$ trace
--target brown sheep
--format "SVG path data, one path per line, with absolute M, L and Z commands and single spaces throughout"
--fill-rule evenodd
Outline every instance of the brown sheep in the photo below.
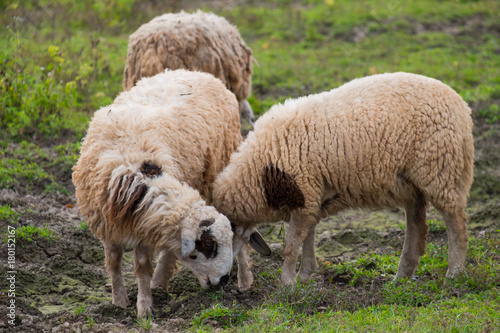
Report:
M 184 12 L 164 14 L 143 25 L 130 36 L 123 82 L 123 90 L 128 90 L 132 87 L 143 77 L 149 77 L 161 72 L 166 68 L 173 69 L 182 68 L 210 73 L 221 80 L 229 90 L 235 94 L 239 104 L 241 122 L 245 117 L 253 127 L 255 120 L 252 110 L 247 100 L 251 92 L 252 58 L 252 50 L 246 46 L 236 27 L 232 25 L 225 19 L 214 14 L 200 11 L 192 14 Z

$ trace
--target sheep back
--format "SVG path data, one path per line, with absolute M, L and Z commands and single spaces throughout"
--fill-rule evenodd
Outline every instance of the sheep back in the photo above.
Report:
M 136 87 L 119 95 L 112 105 L 104 107 L 96 111 L 81 147 L 81 155 L 74 169 L 73 177 L 79 209 L 87 218 L 92 231 L 101 239 L 106 237 L 104 212 L 109 211 L 111 180 L 117 177 L 112 173 L 137 174 L 154 177 L 156 172 L 161 172 L 198 190 L 207 202 L 211 201 L 212 182 L 228 162 L 231 152 L 235 150 L 241 141 L 238 105 L 234 95 L 224 87 L 220 81 L 209 74 L 182 70 L 173 71 L 167 70 L 165 72 L 140 81 Z
M 465 206 L 473 177 L 473 146 L 471 110 L 458 94 L 440 81 L 423 76 L 405 73 L 393 73 L 376 75 L 354 80 L 332 91 L 286 101 L 274 106 L 256 122 L 255 128 L 231 158 L 229 165 L 218 177 L 214 186 L 214 206 L 231 220 L 243 224 L 275 221 L 295 209 L 309 210 L 311 215 L 331 215 L 345 208 L 368 207 L 391 207 L 405 203 L 419 191 L 438 209 Z
M 128 90 L 133 86 L 143 77 L 149 77 L 161 72 L 166 68 L 173 69 L 181 68 L 206 72 L 212 74 L 219 79 L 235 94 L 238 101 L 243 101 L 249 97 L 251 90 L 252 61 L 252 50 L 246 46 L 236 27 L 230 24 L 227 20 L 212 13 L 206 13 L 199 11 L 192 14 L 184 12 L 164 14 L 143 25 L 130 36 L 123 85 L 124 89 Z

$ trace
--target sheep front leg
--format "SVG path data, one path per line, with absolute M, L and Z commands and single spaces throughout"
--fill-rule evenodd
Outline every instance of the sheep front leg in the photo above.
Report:
M 305 240 L 302 249 L 302 261 L 299 272 L 300 277 L 302 282 L 304 282 L 309 279 L 310 276 L 315 272 L 318 267 L 316 260 L 315 251 L 315 224 L 310 229 L 306 239 Z
M 237 254 L 238 272 L 237 271 L 238 286 L 241 291 L 249 290 L 253 282 L 253 275 L 250 270 L 249 263 L 250 258 L 249 253 L 249 244 L 244 244 L 241 249 L 239 253 Z
M 112 303 L 117 306 L 124 308 L 131 304 L 128 298 L 124 287 L 121 266 L 122 268 L 122 263 L 123 249 L 121 244 L 109 243 L 103 243 L 104 248 L 105 252 L 105 264 L 107 272 L 111 279 L 112 291 Z
M 153 278 L 151 284 L 151 288 L 162 287 L 166 291 L 168 291 L 168 283 L 170 279 L 177 270 L 177 266 L 176 263 L 177 259 L 175 255 L 170 251 L 162 250 L 160 253 L 154 273 Z
M 137 311 L 138 317 L 148 315 L 152 309 L 152 297 L 150 285 L 153 272 L 153 268 L 151 258 L 153 254 L 152 248 L 144 243 L 140 243 L 134 247 L 134 260 L 135 272 L 138 282 Z
M 313 228 L 316 223 L 314 219 L 294 213 L 293 212 L 289 224 L 289 228 L 286 235 L 285 242 L 285 247 L 283 253 L 284 261 L 281 279 L 281 283 L 288 285 L 295 284 L 297 275 L 296 270 L 296 266 L 300 247 L 312 232 L 314 239 L 314 231 L 310 232 L 311 228 Z M 309 245 L 305 247 L 307 249 Z
M 398 269 L 395 279 L 396 280 L 406 277 L 411 277 L 415 272 L 421 257 L 425 253 L 426 245 L 426 238 L 429 228 L 426 221 L 426 209 L 427 205 L 424 198 L 421 194 L 414 202 L 405 205 L 406 221 L 405 239 Z

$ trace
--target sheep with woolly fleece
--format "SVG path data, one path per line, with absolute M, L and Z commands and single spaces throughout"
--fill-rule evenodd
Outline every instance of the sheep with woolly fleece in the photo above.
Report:
M 211 13 L 207 13 L 200 11 L 192 14 L 183 12 L 164 14 L 143 25 L 130 36 L 123 82 L 123 89 L 127 90 L 134 86 L 142 77 L 149 77 L 161 72 L 166 68 L 173 69 L 182 68 L 210 73 L 221 80 L 236 96 L 239 103 L 241 121 L 246 117 L 252 127 L 255 121 L 253 112 L 247 100 L 251 92 L 252 58 L 252 50 L 246 46 L 236 27 L 232 25 L 224 18 Z
M 217 79 L 210 74 L 183 70 L 168 71 L 142 80 L 131 90 L 121 93 L 112 104 L 96 111 L 81 147 L 81 154 L 72 175 L 80 212 L 87 218 L 90 229 L 103 243 L 107 271 L 111 278 L 113 304 L 123 307 L 129 305 L 121 273 L 122 243 L 134 244 L 135 273 L 138 279 L 137 315 L 142 316 L 150 311 L 152 300 L 150 285 L 168 287 L 168 281 L 175 271 L 177 258 L 196 275 L 203 288 L 216 287 L 227 283 L 232 261 L 232 232 L 229 220 L 206 203 L 211 201 L 212 184 L 218 174 L 228 162 L 231 154 L 242 141 L 236 97 Z M 154 251 L 161 252 L 152 282 L 153 267 L 151 260 Z
M 296 264 L 300 246 L 302 245 L 302 261 L 299 273 L 302 280 L 307 280 L 317 267 L 314 250 L 315 225 L 323 218 L 349 208 L 370 208 L 403 206 L 406 213 L 406 234 L 396 279 L 412 276 L 425 249 L 428 230 L 426 211 L 429 202 L 442 213 L 446 225 L 449 244 L 447 277 L 453 277 L 463 271 L 468 247 L 467 220 L 465 209 L 473 177 L 473 144 L 471 110 L 458 94 L 442 82 L 423 76 L 406 73 L 393 73 L 376 75 L 357 79 L 331 91 L 287 101 L 274 106 L 256 122 L 255 128 L 232 156 L 229 164 L 214 182 L 213 205 L 236 225 L 233 253 L 246 241 L 253 243 L 252 234 L 257 223 L 274 221 L 283 215 L 289 223 L 283 254 L 284 262 L 281 278 L 283 284 L 293 284 L 296 280 Z M 248 289 L 251 285 L 252 277 L 248 269 L 239 283 Z M 269 252 L 262 245 L 257 244 L 257 252 Z

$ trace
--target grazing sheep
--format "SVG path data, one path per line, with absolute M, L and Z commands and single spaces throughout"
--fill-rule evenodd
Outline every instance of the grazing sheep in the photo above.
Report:
M 130 36 L 123 82 L 124 89 L 128 90 L 132 87 L 143 77 L 149 77 L 161 72 L 166 68 L 173 69 L 182 68 L 210 73 L 221 80 L 236 96 L 239 103 L 241 119 L 246 118 L 252 127 L 255 121 L 252 109 L 247 100 L 251 92 L 252 58 L 252 50 L 245 45 L 236 27 L 230 24 L 227 20 L 212 13 L 206 13 L 199 11 L 192 14 L 183 12 L 166 14 L 160 16 L 143 25 Z
M 463 271 L 468 245 L 466 203 L 473 177 L 473 145 L 471 111 L 459 95 L 446 85 L 434 79 L 407 73 L 392 73 L 372 76 L 355 80 L 331 91 L 287 101 L 273 107 L 256 122 L 255 129 L 232 156 L 229 164 L 214 182 L 213 205 L 236 225 L 234 253 L 245 239 L 260 252 L 269 252 L 264 244 L 256 244 L 252 239 L 252 232 L 258 222 L 272 222 L 284 216 L 289 225 L 283 253 L 284 261 L 281 279 L 284 284 L 295 284 L 299 246 L 303 245 L 302 262 L 299 272 L 302 280 L 308 279 L 317 267 L 314 251 L 315 225 L 323 218 L 348 208 L 369 208 L 403 206 L 406 212 L 406 235 L 396 279 L 412 276 L 425 249 L 428 230 L 426 211 L 429 202 L 442 213 L 447 228 L 449 247 L 447 276 L 452 277 Z M 246 288 L 250 288 L 252 274 L 241 272 L 245 281 L 238 282 Z
M 134 262 L 138 285 L 137 313 L 141 317 L 149 312 L 152 304 L 150 285 L 153 268 L 151 261 L 154 249 L 161 252 L 152 285 L 167 288 L 169 279 L 176 270 L 176 258 L 195 273 L 203 288 L 214 287 L 227 283 L 232 261 L 232 231 L 228 219 L 206 204 L 202 197 L 210 201 L 213 181 L 229 160 L 230 155 L 241 141 L 240 127 L 237 102 L 233 94 L 217 79 L 210 74 L 183 70 L 168 71 L 142 80 L 135 87 L 119 95 L 111 105 L 96 111 L 81 147 L 81 155 L 74 168 L 73 177 L 80 212 L 87 218 L 91 230 L 104 244 L 107 271 L 111 278 L 114 304 L 125 308 L 129 303 L 121 275 L 122 243 L 134 244 Z

